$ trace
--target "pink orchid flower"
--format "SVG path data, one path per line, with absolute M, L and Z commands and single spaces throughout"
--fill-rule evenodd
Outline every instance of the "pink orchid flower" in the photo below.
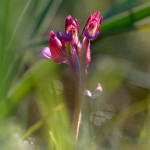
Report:
M 66 43 L 73 45 L 77 45 L 79 41 L 79 27 L 78 22 L 75 18 L 74 21 L 70 15 L 67 17 L 66 17 L 65 32 L 64 34 L 61 34 L 61 32 L 57 32 L 57 36 L 59 39 L 63 39 Z
M 100 16 L 100 12 L 96 12 L 92 15 L 90 15 L 82 32 L 83 41 L 80 44 L 79 37 L 79 27 L 78 22 L 76 19 L 72 19 L 70 15 L 66 18 L 65 33 L 61 34 L 61 32 L 57 32 L 57 36 L 54 35 L 53 31 L 50 31 L 49 47 L 45 47 L 41 49 L 39 56 L 40 57 L 46 59 L 53 59 L 53 61 L 59 64 L 64 63 L 65 63 L 71 68 L 75 81 L 76 79 L 76 84 L 77 98 L 73 119 L 72 127 L 76 134 L 76 140 L 78 137 L 79 129 L 81 121 L 81 99 L 80 95 L 83 94 L 83 93 L 87 71 L 88 66 L 91 60 L 90 51 L 90 41 L 95 39 L 98 37 L 100 26 L 102 21 L 102 17 L 98 17 Z M 92 98 L 95 98 L 100 95 L 100 94 L 102 90 L 101 86 L 98 82 L 98 85 L 94 92 L 90 92 L 89 90 L 85 90 L 84 94 Z M 71 55 L 71 56 L 67 53 L 66 43 L 70 45 Z
M 49 47 L 47 47 L 41 48 L 41 50 L 39 56 L 40 57 L 46 59 L 52 59 L 57 63 L 59 64 L 64 63 L 68 64 L 72 71 L 75 78 L 79 77 L 81 74 L 81 67 L 84 71 L 85 69 L 85 74 L 87 74 L 87 69 L 88 65 L 91 60 L 90 51 L 90 40 L 92 40 L 96 39 L 99 33 L 99 31 L 100 25 L 102 21 L 102 17 L 99 17 L 100 13 L 101 12 L 95 12 L 93 15 L 91 14 L 88 19 L 84 28 L 82 32 L 83 40 L 82 44 L 80 43 L 79 38 L 79 28 L 78 21 L 75 19 L 71 19 L 73 18 L 69 15 L 66 19 L 65 29 L 65 33 L 61 34 L 61 32 L 57 32 L 57 36 L 54 35 L 53 31 L 50 31 Z M 67 50 L 65 43 L 70 44 L 71 53 L 71 57 L 68 53 Z
M 57 63 L 59 64 L 67 62 L 67 61 L 69 57 L 66 46 L 64 42 L 64 41 L 59 40 L 56 36 L 55 36 L 53 31 L 50 31 L 49 47 L 45 47 L 41 48 L 41 53 L 40 51 L 39 57 L 46 59 L 52 59 Z
M 82 36 L 85 37 L 85 36 L 91 40 L 92 40 L 96 39 L 99 33 L 100 26 L 103 18 L 102 15 L 99 19 L 100 12 L 95 12 L 93 15 L 91 14 L 88 19 L 84 28 L 82 32 Z

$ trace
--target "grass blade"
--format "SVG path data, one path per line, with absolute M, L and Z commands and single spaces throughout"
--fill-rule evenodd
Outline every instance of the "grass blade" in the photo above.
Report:
M 138 6 L 132 9 L 122 13 L 114 16 L 109 19 L 105 20 L 102 25 L 100 31 L 101 32 L 103 32 L 111 30 L 119 29 L 124 27 L 129 26 L 138 21 L 141 19 L 142 19 L 149 16 L 150 14 L 150 3 L 146 3 L 146 4 L 141 5 L 143 6 Z

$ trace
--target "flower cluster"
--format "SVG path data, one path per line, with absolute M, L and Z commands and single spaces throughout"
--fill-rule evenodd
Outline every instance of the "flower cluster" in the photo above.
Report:
M 49 47 L 47 47 L 41 48 L 41 51 L 39 55 L 41 58 L 48 59 L 52 59 L 57 63 L 59 64 L 64 63 L 68 64 L 72 71 L 75 78 L 75 79 L 80 77 L 82 72 L 84 72 L 84 74 L 87 74 L 87 68 L 91 59 L 90 52 L 90 40 L 92 40 L 96 39 L 99 33 L 99 31 L 100 25 L 102 21 L 102 17 L 100 17 L 100 12 L 95 12 L 93 15 L 91 14 L 88 19 L 84 28 L 82 32 L 83 41 L 80 44 L 79 37 L 79 28 L 78 21 L 75 19 L 71 19 L 73 18 L 69 15 L 66 19 L 65 29 L 65 33 L 57 32 L 57 36 L 55 36 L 54 32 L 50 31 Z M 70 44 L 71 56 L 68 53 L 66 46 L 66 44 Z

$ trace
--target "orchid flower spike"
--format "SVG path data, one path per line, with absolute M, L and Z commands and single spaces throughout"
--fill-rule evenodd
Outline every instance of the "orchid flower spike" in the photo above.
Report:
M 57 32 L 57 36 L 56 37 L 53 31 L 50 31 L 49 47 L 47 47 L 41 48 L 41 50 L 39 56 L 40 57 L 46 59 L 53 59 L 53 61 L 59 64 L 64 63 L 68 64 L 71 69 L 75 79 L 80 77 L 79 76 L 83 73 L 80 72 L 83 70 L 85 70 L 85 74 L 87 74 L 87 69 L 88 65 L 91 60 L 90 51 L 90 40 L 92 40 L 96 39 L 99 33 L 99 31 L 100 25 L 102 21 L 102 17 L 99 17 L 100 13 L 101 12 L 95 12 L 93 15 L 91 14 L 88 19 L 84 28 L 82 32 L 83 40 L 82 44 L 80 43 L 79 38 L 79 28 L 78 21 L 70 16 L 66 17 L 65 29 L 65 33 L 61 34 L 61 32 Z M 70 45 L 71 55 L 71 56 L 68 54 L 66 46 L 66 43 Z
M 41 48 L 40 52 L 39 57 L 46 59 L 53 59 L 53 61 L 59 64 L 63 63 L 67 64 L 70 68 L 73 74 L 75 81 L 76 87 L 78 94 L 77 94 L 79 99 L 78 102 L 77 100 L 78 105 L 75 105 L 74 117 L 73 122 L 73 129 L 76 133 L 76 140 L 78 137 L 79 129 L 81 121 L 81 104 L 80 100 L 79 96 L 82 92 L 83 95 L 84 86 L 86 81 L 87 71 L 88 66 L 91 60 L 90 49 L 90 41 L 96 39 L 99 33 L 100 26 L 102 21 L 102 17 L 98 17 L 100 16 L 100 12 L 96 12 L 92 15 L 90 15 L 82 32 L 83 41 L 80 44 L 79 37 L 79 28 L 78 21 L 75 19 L 71 19 L 73 18 L 69 15 L 66 19 L 65 29 L 65 33 L 61 34 L 61 32 L 57 32 L 57 36 L 55 36 L 54 32 L 50 31 L 49 47 L 47 47 Z M 94 92 L 90 92 L 89 90 L 85 90 L 84 94 L 92 98 L 95 98 L 101 94 L 102 89 L 100 84 L 98 82 L 98 85 Z M 70 44 L 71 56 L 68 53 L 67 49 L 66 44 Z

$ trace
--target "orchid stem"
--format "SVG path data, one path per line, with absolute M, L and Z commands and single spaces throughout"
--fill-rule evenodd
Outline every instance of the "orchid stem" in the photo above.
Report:
M 75 135 L 76 142 L 78 139 L 79 132 L 81 121 L 81 105 L 77 104 L 76 103 L 73 117 L 72 125 L 72 129 Z
M 85 73 L 81 73 L 85 71 L 84 67 L 81 64 L 81 71 L 79 76 L 79 80 L 75 80 L 77 81 L 76 84 L 76 98 L 74 111 L 72 125 L 72 129 L 75 135 L 76 142 L 78 139 L 80 126 L 82 117 L 82 102 L 84 98 L 84 95 L 83 95 L 85 87 L 86 80 L 86 76 Z

